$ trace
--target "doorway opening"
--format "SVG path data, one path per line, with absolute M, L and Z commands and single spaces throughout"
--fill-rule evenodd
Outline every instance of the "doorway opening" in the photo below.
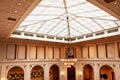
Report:
M 75 71 L 75 67 L 73 66 L 69 67 L 67 69 L 67 80 L 76 80 L 76 77 L 75 74 L 76 76 Z

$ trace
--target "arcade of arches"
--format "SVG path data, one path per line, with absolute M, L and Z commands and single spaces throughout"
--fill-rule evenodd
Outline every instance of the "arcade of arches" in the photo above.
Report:
M 8 71 L 7 76 L 7 80 L 24 80 L 24 72 L 22 68 L 20 67 L 14 66 L 16 67 L 13 67 Z M 101 67 L 99 71 L 100 71 L 100 80 L 107 80 L 105 79 L 110 80 L 116 80 L 115 77 L 114 71 L 113 70 L 110 66 L 106 65 L 105 65 Z M 37 65 L 38 66 L 34 66 L 31 70 L 30 75 L 30 80 L 44 80 L 44 74 L 45 76 L 43 68 L 41 66 Z M 83 69 L 83 80 L 94 80 L 94 74 L 93 69 L 91 65 L 88 64 L 84 66 Z M 57 65 L 52 65 L 49 70 L 49 80 L 60 80 L 59 73 L 60 73 L 59 68 Z M 69 67 L 67 69 L 67 80 L 76 80 L 76 78 L 75 67 L 73 66 Z
M 64 61 L 61 61 L 61 59 L 64 59 L 66 55 L 65 56 L 66 45 L 61 43 L 44 42 L 28 40 L 16 39 L 11 39 L 7 41 L 0 41 L 0 80 L 119 80 L 120 76 L 120 62 L 119 64 L 120 56 L 119 52 L 120 50 L 120 42 L 116 41 L 117 42 L 101 42 L 94 44 L 95 43 L 78 45 L 75 44 L 73 45 L 75 49 L 75 57 L 78 59 L 73 66 L 69 67 L 67 67 L 64 65 Z

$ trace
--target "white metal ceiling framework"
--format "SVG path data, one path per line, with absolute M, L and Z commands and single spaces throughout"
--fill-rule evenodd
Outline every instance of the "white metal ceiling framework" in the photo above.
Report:
M 86 0 L 42 0 L 31 12 L 16 29 L 11 36 L 11 37 L 24 38 L 41 40 L 45 40 L 62 42 L 66 42 L 68 37 L 68 33 L 66 17 L 68 16 L 69 17 L 70 33 L 71 31 L 70 35 L 72 38 L 72 42 L 74 42 L 91 39 L 102 37 L 110 36 L 112 35 L 119 34 L 120 32 L 119 25 L 120 27 L 120 20 L 117 19 L 99 8 L 90 3 Z

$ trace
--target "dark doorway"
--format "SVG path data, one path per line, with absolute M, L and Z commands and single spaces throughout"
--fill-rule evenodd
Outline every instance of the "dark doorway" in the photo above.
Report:
M 67 80 L 76 80 L 75 71 L 75 67 L 73 66 L 69 67 L 67 69 Z

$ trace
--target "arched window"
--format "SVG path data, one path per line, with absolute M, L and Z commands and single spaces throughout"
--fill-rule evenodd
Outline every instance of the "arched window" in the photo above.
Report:
M 8 71 L 7 76 L 7 80 L 24 80 L 24 72 L 22 68 L 16 66 L 12 68 Z
M 106 65 L 103 65 L 100 69 L 100 80 L 115 80 L 115 75 L 113 70 L 110 66 Z
M 94 74 L 93 69 L 91 65 L 88 64 L 84 66 L 83 69 L 83 79 L 86 80 L 94 80 Z
M 36 66 L 32 68 L 31 73 L 31 80 L 44 80 L 44 71 L 42 67 L 40 66 Z
M 59 67 L 57 65 L 53 65 L 50 67 L 49 74 L 49 80 L 59 80 Z

